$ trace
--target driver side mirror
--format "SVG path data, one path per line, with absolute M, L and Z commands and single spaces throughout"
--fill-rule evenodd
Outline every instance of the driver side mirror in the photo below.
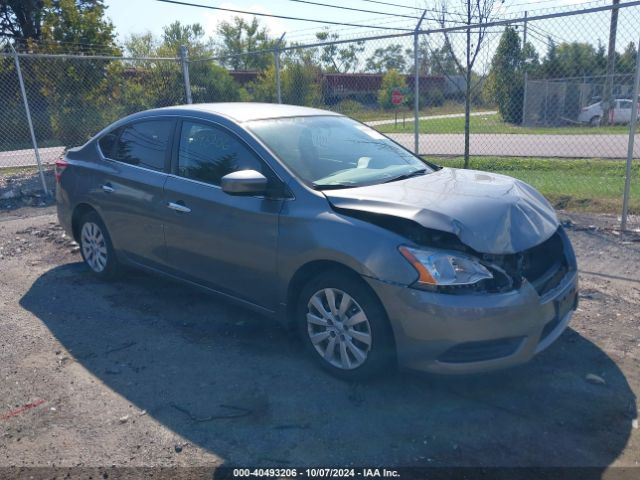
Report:
M 259 172 L 254 170 L 242 170 L 230 173 L 222 177 L 221 182 L 221 187 L 224 192 L 231 195 L 255 195 L 266 194 L 267 190 L 267 178 Z

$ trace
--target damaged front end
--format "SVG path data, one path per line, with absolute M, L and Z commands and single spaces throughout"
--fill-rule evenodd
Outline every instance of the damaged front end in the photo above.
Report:
M 561 226 L 547 239 L 539 244 L 520 252 L 503 254 L 479 252 L 461 242 L 457 235 L 428 228 L 408 219 L 365 211 L 336 208 L 341 214 L 362 220 L 394 232 L 406 238 L 417 246 L 446 251 L 459 252 L 474 259 L 491 273 L 491 278 L 484 278 L 473 283 L 458 285 L 441 285 L 417 282 L 413 286 L 424 290 L 454 295 L 464 295 L 478 293 L 501 293 L 520 289 L 525 281 L 533 286 L 539 295 L 543 296 L 559 285 L 567 273 L 576 269 L 575 260 L 570 242 Z

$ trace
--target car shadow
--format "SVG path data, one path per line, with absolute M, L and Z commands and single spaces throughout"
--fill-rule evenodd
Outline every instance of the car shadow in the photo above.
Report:
M 462 377 L 439 377 L 403 371 L 366 384 L 351 384 L 332 378 L 314 366 L 293 336 L 277 323 L 186 286 L 134 271 L 116 283 L 104 283 L 92 277 L 81 263 L 55 267 L 38 278 L 19 303 L 39 318 L 76 360 L 104 384 L 190 442 L 223 458 L 228 465 L 293 466 L 315 465 L 476 466 L 608 466 L 621 454 L 628 440 L 636 412 L 635 397 L 622 371 L 606 353 L 575 331 L 569 330 L 551 347 L 525 366 L 490 374 Z M 598 374 L 606 384 L 593 384 L 584 379 L 588 373 Z

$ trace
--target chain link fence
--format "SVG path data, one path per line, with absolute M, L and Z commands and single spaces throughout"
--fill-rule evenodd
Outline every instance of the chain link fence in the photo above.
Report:
M 435 23 L 436 28 L 417 29 L 415 33 L 318 42 L 312 45 L 279 43 L 271 50 L 207 59 L 187 59 L 184 51 L 175 58 L 131 58 L 18 54 L 35 136 L 43 163 L 52 163 L 65 148 L 79 144 L 113 121 L 125 115 L 150 108 L 193 102 L 244 101 L 297 104 L 337 111 L 367 123 L 413 151 L 438 164 L 508 174 L 533 184 L 558 208 L 608 215 L 632 229 L 640 229 L 640 144 L 630 149 L 637 116 L 638 29 L 640 6 L 635 1 L 619 7 L 614 46 L 609 55 L 612 21 L 612 7 L 599 7 L 576 12 L 539 15 L 467 25 L 457 21 Z M 0 58 L 0 167 L 34 165 L 36 161 L 16 68 L 16 53 L 4 52 Z M 621 218 L 626 201 L 626 219 Z

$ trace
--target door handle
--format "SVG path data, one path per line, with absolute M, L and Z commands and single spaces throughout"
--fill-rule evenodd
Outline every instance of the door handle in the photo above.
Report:
M 185 213 L 190 213 L 191 209 L 182 204 L 171 202 L 167 203 L 167 207 L 178 212 Z
M 104 184 L 103 186 L 102 184 L 102 190 L 106 193 L 111 193 L 115 191 L 115 190 L 112 186 L 108 184 Z

